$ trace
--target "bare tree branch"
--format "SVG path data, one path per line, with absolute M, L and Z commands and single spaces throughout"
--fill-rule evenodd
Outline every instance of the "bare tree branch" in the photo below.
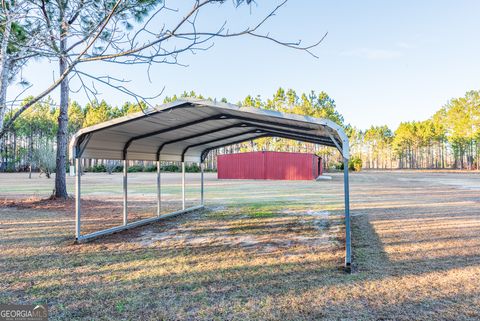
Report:
M 260 29 L 270 19 L 286 4 L 288 0 L 283 0 L 270 11 L 258 23 L 241 31 L 231 32 L 227 29 L 226 21 L 222 23 L 216 31 L 208 31 L 198 30 L 197 25 L 201 9 L 215 3 L 222 4 L 226 0 L 196 0 L 190 9 L 170 28 L 165 25 L 154 24 L 155 18 L 163 12 L 179 13 L 178 9 L 169 8 L 164 0 L 136 30 L 132 36 L 120 25 L 128 22 L 132 18 L 129 10 L 134 10 L 135 1 L 123 0 L 117 0 L 112 7 L 100 13 L 91 8 L 82 0 L 71 11 L 68 20 L 70 37 L 74 42 L 65 48 L 64 57 L 68 58 L 68 65 L 63 73 L 47 88 L 26 104 L 20 107 L 5 125 L 4 129 L 0 133 L 0 139 L 13 123 L 24 111 L 43 98 L 60 85 L 72 72 L 76 74 L 81 86 L 88 98 L 97 95 L 98 91 L 88 87 L 83 78 L 88 79 L 119 91 L 138 100 L 146 100 L 158 97 L 161 93 L 148 98 L 133 92 L 120 84 L 124 81 L 108 76 L 98 76 L 79 69 L 84 63 L 98 61 L 128 65 L 141 64 L 147 64 L 147 78 L 150 79 L 150 69 L 153 64 L 170 64 L 183 65 L 179 60 L 180 54 L 188 52 L 193 53 L 210 49 L 214 45 L 213 38 L 229 38 L 247 36 L 268 40 L 285 47 L 306 52 L 312 56 L 318 58 L 311 50 L 319 45 L 326 38 L 327 32 L 317 41 L 308 45 L 302 45 L 301 41 L 283 41 L 271 36 L 267 33 L 261 33 Z M 53 27 L 44 0 L 28 0 L 35 3 L 49 30 L 47 38 L 42 36 L 36 41 L 41 44 L 36 54 L 39 56 L 55 58 L 59 54 L 57 45 L 58 37 L 52 33 Z M 84 33 L 80 24 L 82 14 L 93 17 L 102 16 L 95 25 L 90 27 L 88 33 Z M 235 4 L 239 5 L 244 2 L 249 4 L 253 1 L 237 0 Z M 140 35 L 146 36 L 146 40 L 140 41 Z M 59 5 L 57 10 L 65 10 Z M 30 16 L 38 18 L 34 13 Z M 84 44 L 82 49 L 75 51 Z

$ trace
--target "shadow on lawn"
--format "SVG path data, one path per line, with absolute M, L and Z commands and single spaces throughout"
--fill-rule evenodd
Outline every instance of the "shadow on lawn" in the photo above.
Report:
M 405 197 L 413 202 L 423 203 L 412 208 L 406 203 L 404 207 L 398 205 L 383 207 L 363 207 L 358 210 L 369 215 L 359 215 L 353 217 L 353 246 L 355 263 L 359 271 L 364 271 L 368 273 L 379 273 L 383 275 L 415 275 L 426 273 L 480 265 L 480 221 L 478 197 L 477 192 L 448 188 L 448 198 L 443 191 L 438 191 L 433 188 L 429 190 L 430 198 L 427 202 L 415 190 L 405 191 Z

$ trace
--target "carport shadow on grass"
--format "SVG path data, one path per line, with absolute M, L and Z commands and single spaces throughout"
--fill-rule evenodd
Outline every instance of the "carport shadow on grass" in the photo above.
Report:
M 371 216 L 361 215 L 353 217 L 353 248 L 354 260 L 360 280 L 377 291 L 376 295 L 367 291 L 359 297 L 361 302 L 368 302 L 374 306 L 370 307 L 360 304 L 356 317 L 369 319 L 402 320 L 432 319 L 439 320 L 478 320 L 480 317 L 478 276 L 480 261 L 478 246 L 480 242 L 480 225 L 468 229 L 467 235 L 451 235 L 447 237 L 437 237 L 427 233 L 427 238 L 419 242 L 410 233 L 415 234 L 417 228 L 421 230 L 421 224 L 402 231 L 389 238 L 378 222 L 381 218 L 376 219 Z M 400 217 L 384 217 L 383 219 L 396 226 L 399 231 L 404 227 L 405 218 Z M 476 246 L 439 245 L 435 247 L 434 243 L 444 241 L 458 243 L 476 242 Z M 428 216 L 431 208 L 427 207 L 417 207 L 415 217 L 420 219 L 423 215 Z M 449 215 L 436 215 L 436 219 L 442 221 L 457 220 Z M 424 249 L 424 243 L 432 243 L 433 249 Z M 395 239 L 405 237 L 401 242 Z M 456 214 L 460 216 L 466 214 L 461 212 Z M 403 251 L 397 247 L 406 247 Z
M 462 235 L 454 235 L 446 228 L 437 228 L 446 230 L 444 236 L 434 236 L 432 232 L 428 234 L 428 226 L 422 220 L 428 219 L 430 207 L 415 207 L 416 214 L 411 216 L 417 217 L 420 222 L 405 228 L 405 218 L 399 217 L 389 217 L 382 220 L 389 220 L 392 236 L 384 235 L 380 236 L 370 220 L 381 222 L 382 218 L 374 218 L 370 215 L 360 215 L 352 217 L 352 230 L 353 238 L 352 243 L 355 268 L 358 272 L 377 272 L 386 276 L 413 275 L 438 271 L 445 271 L 453 269 L 480 265 L 480 257 L 478 253 L 478 243 L 480 243 L 480 224 L 471 227 L 459 226 L 455 230 L 462 230 Z M 432 222 L 446 221 L 455 223 L 456 217 L 449 215 L 444 216 L 436 214 Z M 427 229 L 425 238 L 418 240 L 415 229 Z M 405 254 L 401 257 L 396 258 L 395 247 L 400 247 Z M 437 244 L 444 242 L 453 242 L 455 245 L 443 246 Z M 386 252 L 386 247 L 393 247 L 391 253 Z M 453 252 L 451 255 L 446 255 L 447 250 Z M 461 254 L 454 254 L 460 250 L 463 250 Z M 465 245 L 469 242 L 477 244 L 471 245 Z M 396 208 L 389 208 L 390 212 Z M 426 248 L 425 243 L 431 247 Z M 462 216 L 465 213 L 457 213 Z
M 357 312 L 355 319 L 414 320 L 418 319 L 459 320 L 478 320 L 480 316 L 480 281 L 478 277 L 480 264 L 480 223 L 478 191 L 468 191 L 440 186 L 425 186 L 412 187 L 410 183 L 390 183 L 386 185 L 380 185 L 381 189 L 359 189 L 352 200 L 352 237 L 353 259 L 357 274 L 357 281 L 349 289 L 355 299 L 351 301 Z

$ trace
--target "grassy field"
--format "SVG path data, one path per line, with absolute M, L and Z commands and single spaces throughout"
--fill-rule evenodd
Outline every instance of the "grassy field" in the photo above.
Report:
M 312 182 L 256 181 L 218 181 L 213 174 L 207 174 L 206 195 L 207 210 L 195 212 L 79 245 L 73 244 L 73 201 L 43 201 L 51 192 L 53 180 L 35 177 L 29 181 L 26 174 L 0 174 L 0 303 L 48 303 L 51 320 L 404 320 L 480 320 L 480 174 L 421 172 L 366 172 L 351 175 L 351 195 L 355 273 L 346 275 L 340 268 L 344 259 L 342 177 L 335 173 L 331 181 Z M 121 220 L 121 175 L 87 174 L 83 179 L 85 222 L 83 229 L 87 232 L 119 224 Z M 135 220 L 154 215 L 155 205 L 155 174 L 139 173 L 130 175 L 129 193 L 131 218 Z M 163 208 L 166 212 L 180 208 L 180 178 L 178 174 L 164 174 L 163 179 Z M 188 205 L 199 203 L 198 174 L 188 174 Z

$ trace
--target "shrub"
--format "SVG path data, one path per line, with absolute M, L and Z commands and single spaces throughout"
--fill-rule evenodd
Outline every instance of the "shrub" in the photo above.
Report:
M 91 172 L 97 173 L 102 172 L 106 172 L 107 170 L 105 165 L 101 164 L 99 164 L 92 166 L 90 169 Z
M 362 161 L 360 157 L 351 157 L 351 159 L 349 161 L 349 170 L 358 172 L 361 171 L 362 167 Z
M 185 171 L 188 172 L 200 172 L 200 167 L 195 163 L 192 164 L 187 166 L 186 165 Z
M 172 164 L 168 164 L 170 165 L 165 165 L 161 167 L 161 170 L 164 172 L 179 172 L 181 171 L 179 166 Z
M 133 165 L 128 168 L 128 172 L 131 173 L 142 172 L 144 168 L 142 167 L 144 166 L 138 165 Z
M 350 171 L 357 171 L 355 172 L 361 171 L 362 167 L 362 161 L 360 157 L 351 157 L 349 161 L 348 167 Z M 334 164 L 334 166 L 336 170 L 343 170 L 344 168 L 344 164 L 343 162 L 339 162 Z
M 149 165 L 144 168 L 144 172 L 156 172 L 157 170 L 157 166 L 155 165 Z
M 116 165 L 115 167 L 114 165 L 112 172 L 123 172 L 123 165 Z

